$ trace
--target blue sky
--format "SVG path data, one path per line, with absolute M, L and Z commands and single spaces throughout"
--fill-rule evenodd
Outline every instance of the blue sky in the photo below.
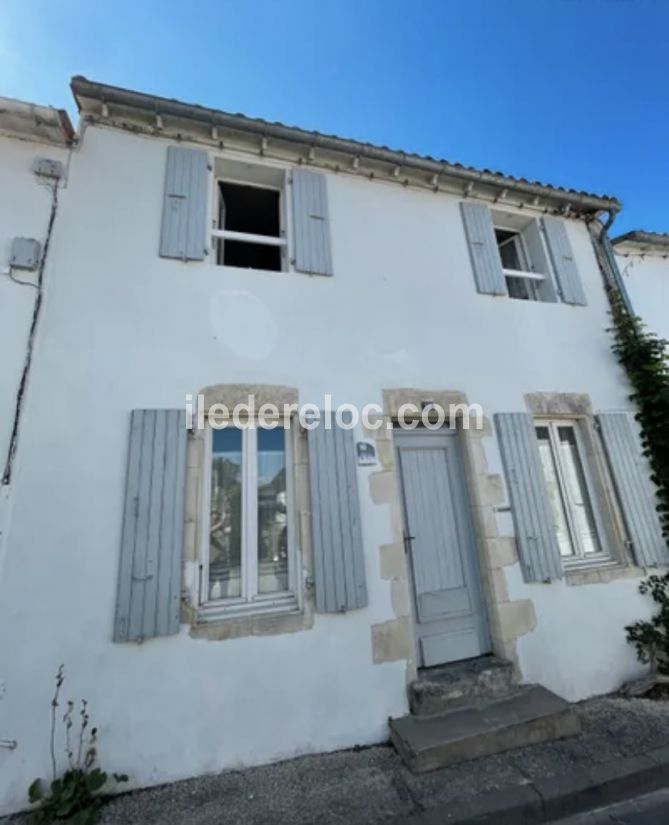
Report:
M 618 196 L 626 207 L 615 223 L 613 234 L 634 228 L 669 232 L 669 211 L 664 202 L 669 184 L 669 3 L 663 0 L 398 0 L 239 0 L 133 0 L 0 0 L 0 94 L 65 107 L 76 117 L 68 85 L 73 73 L 95 80 L 435 156 L 538 180 Z

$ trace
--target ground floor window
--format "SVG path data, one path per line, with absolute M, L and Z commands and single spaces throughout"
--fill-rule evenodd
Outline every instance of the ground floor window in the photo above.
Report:
M 578 428 L 578 422 L 561 420 L 536 420 L 535 427 L 544 478 L 547 488 L 561 555 L 565 564 L 573 563 L 594 562 L 608 558 L 602 542 L 602 532 L 599 528 L 592 485 Z
M 227 427 L 209 430 L 207 434 L 208 459 L 205 463 L 205 526 L 202 553 L 200 600 L 205 609 L 245 612 L 251 610 L 265 611 L 292 605 L 296 600 L 292 505 L 292 459 L 290 447 L 290 430 L 281 427 L 269 428 L 261 426 L 246 428 Z

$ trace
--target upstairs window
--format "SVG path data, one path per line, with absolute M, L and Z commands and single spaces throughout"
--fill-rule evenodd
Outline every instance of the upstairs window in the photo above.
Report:
M 556 296 L 549 261 L 538 220 L 513 213 L 492 211 L 492 216 L 495 240 L 509 297 L 529 301 L 556 301 Z
M 532 270 L 527 250 L 520 232 L 495 227 L 495 236 L 508 290 L 509 297 L 525 300 L 541 300 L 539 292 L 539 279 Z M 540 276 L 541 281 L 544 276 Z
M 220 160 L 217 164 L 217 173 L 214 213 L 214 227 L 212 232 L 216 263 L 220 265 L 258 270 L 279 271 L 285 268 L 284 264 L 286 239 L 283 223 L 283 172 L 269 167 L 261 167 Z
M 586 298 L 574 257 L 565 220 L 546 216 L 533 218 L 525 212 L 491 209 L 485 204 L 469 200 L 460 204 L 462 218 L 477 290 L 483 294 L 509 297 L 528 301 L 553 302 L 559 301 L 574 305 L 586 305 Z

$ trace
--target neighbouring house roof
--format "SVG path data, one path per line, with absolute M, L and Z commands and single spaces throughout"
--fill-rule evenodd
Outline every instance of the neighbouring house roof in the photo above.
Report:
M 621 209 L 621 203 L 614 197 L 555 186 L 486 169 L 478 169 L 444 160 L 308 130 L 188 103 L 94 82 L 78 75 L 71 79 L 71 89 L 80 111 L 91 120 L 120 124 L 124 118 L 145 120 L 145 128 L 150 122 L 152 133 L 169 137 L 180 126 L 189 125 L 199 129 L 202 137 L 219 144 L 230 136 L 243 134 L 255 137 L 261 153 L 266 154 L 272 145 L 302 151 L 301 161 L 318 165 L 333 165 L 340 171 L 364 171 L 371 177 L 384 177 L 402 183 L 414 183 L 414 177 L 420 177 L 424 185 L 437 189 L 456 182 L 464 195 L 487 196 L 503 201 L 508 197 L 516 205 L 541 206 L 548 209 L 585 214 L 603 211 L 614 213 Z
M 69 145 L 73 140 L 75 133 L 67 112 L 64 110 L 8 98 L 0 97 L 0 133 L 22 138 L 63 145 Z
M 664 256 L 669 255 L 669 233 L 661 233 L 649 232 L 641 230 L 633 230 L 617 237 L 611 240 L 617 254 L 651 254 Z

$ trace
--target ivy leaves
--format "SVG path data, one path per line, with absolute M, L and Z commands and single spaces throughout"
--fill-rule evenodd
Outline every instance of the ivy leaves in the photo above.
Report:
M 658 502 L 657 507 L 664 537 L 669 541 L 669 364 L 667 358 L 667 349 L 669 342 L 647 331 L 641 319 L 628 313 L 618 292 L 613 290 L 609 294 L 613 324 L 611 330 L 614 339 L 612 348 L 626 372 L 633 389 L 630 399 L 638 406 L 637 419 L 641 428 L 643 454 L 648 458 L 652 472 L 651 478 L 658 490 Z

